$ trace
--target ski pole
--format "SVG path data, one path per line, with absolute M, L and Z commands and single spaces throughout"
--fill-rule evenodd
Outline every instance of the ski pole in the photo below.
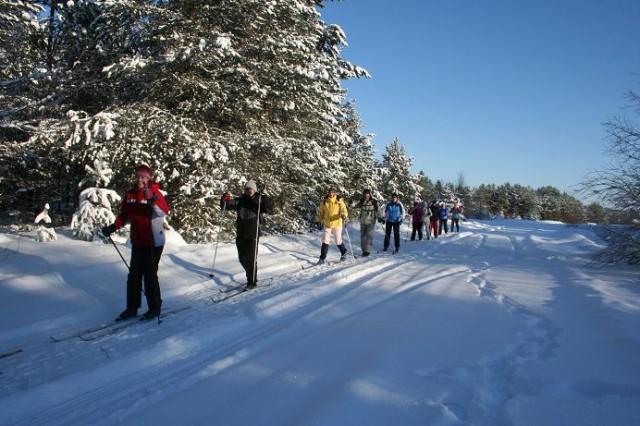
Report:
M 261 203 L 262 192 L 259 193 L 258 202 L 257 217 L 256 232 L 255 249 L 254 253 L 253 272 L 253 284 L 257 286 L 257 256 L 258 252 L 259 232 L 260 217 Z M 266 186 L 262 188 L 264 192 Z
M 211 273 L 210 271 L 209 277 L 211 278 L 215 277 L 213 273 L 217 257 L 218 248 L 220 241 L 220 235 L 221 233 L 224 216 L 225 216 L 227 203 L 225 201 L 223 204 L 223 208 L 221 212 L 220 223 L 219 227 L 220 227 L 218 234 L 216 239 L 217 239 L 215 247 L 214 255 L 211 268 Z
M 130 266 L 128 264 L 120 251 L 115 243 L 112 239 L 110 235 L 108 238 L 108 239 L 112 244 L 116 250 L 120 257 L 124 263 L 128 270 L 130 270 Z
M 346 234 L 353 260 L 356 261 L 355 255 L 353 249 L 350 237 L 348 230 L 348 223 L 346 220 L 345 223 L 344 229 Z

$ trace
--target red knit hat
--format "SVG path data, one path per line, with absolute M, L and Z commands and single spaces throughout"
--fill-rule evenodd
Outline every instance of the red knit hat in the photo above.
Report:
M 141 173 L 143 173 L 148 174 L 149 178 L 151 178 L 153 174 L 152 169 L 148 166 L 143 164 L 136 166 L 135 172 L 136 174 Z

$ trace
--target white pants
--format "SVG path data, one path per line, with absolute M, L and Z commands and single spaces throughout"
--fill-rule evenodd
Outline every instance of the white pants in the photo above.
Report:
M 331 238 L 332 234 L 334 234 L 336 243 L 338 246 L 342 244 L 342 226 L 336 226 L 338 227 L 330 228 L 324 228 L 322 239 L 322 243 L 324 244 L 328 244 L 328 246 L 331 242 Z

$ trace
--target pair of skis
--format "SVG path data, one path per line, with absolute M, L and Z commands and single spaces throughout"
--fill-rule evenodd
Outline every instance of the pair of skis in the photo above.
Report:
M 152 320 L 144 321 L 140 321 L 138 317 L 133 317 L 128 319 L 120 321 L 113 321 L 99 325 L 99 326 L 88 328 L 78 332 L 73 332 L 65 335 L 57 336 L 51 335 L 49 336 L 52 342 L 56 343 L 74 339 L 79 339 L 83 341 L 92 341 L 108 335 L 113 334 L 137 324 L 141 325 L 155 322 Z M 191 306 L 185 306 L 176 308 L 164 310 L 160 315 L 160 324 L 163 318 L 173 315 L 180 312 L 185 311 L 191 308 Z

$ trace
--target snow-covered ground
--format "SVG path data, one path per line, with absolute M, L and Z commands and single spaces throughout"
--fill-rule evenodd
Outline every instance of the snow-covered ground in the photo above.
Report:
M 640 425 L 640 276 L 637 270 L 592 264 L 589 256 L 604 246 L 588 228 L 524 221 L 464 222 L 462 232 L 431 241 L 404 242 L 398 255 L 380 255 L 333 265 L 309 267 L 319 252 L 318 235 L 265 237 L 260 243 L 259 276 L 265 286 L 217 304 L 210 303 L 222 290 L 244 282 L 233 244 L 220 245 L 215 281 L 208 278 L 213 251 L 211 245 L 169 244 L 161 261 L 160 278 L 165 310 L 185 306 L 193 308 L 166 317 L 162 323 L 137 323 L 119 332 L 88 342 L 73 338 L 55 343 L 49 337 L 62 336 L 109 321 L 124 308 L 126 269 L 112 246 L 73 240 L 65 230 L 58 230 L 58 242 L 36 243 L 32 236 L 0 234 L 0 353 L 20 352 L 0 358 L 0 424 L 35 425 L 135 424 L 174 425 L 302 425 L 445 425 L 468 424 L 493 425 Z M 357 226 L 350 231 L 356 253 L 359 247 Z M 329 257 L 339 257 L 334 246 Z

